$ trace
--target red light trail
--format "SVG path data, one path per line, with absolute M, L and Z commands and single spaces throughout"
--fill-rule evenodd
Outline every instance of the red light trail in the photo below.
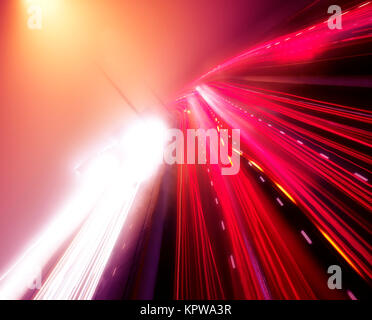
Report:
M 228 271 L 234 281 L 228 296 L 241 299 L 314 299 L 325 294 L 313 284 L 320 282 L 312 276 L 321 275 L 320 267 L 293 237 L 303 236 L 309 246 L 313 244 L 313 237 L 324 237 L 328 244 L 363 280 L 371 285 L 372 273 L 371 265 L 372 259 L 370 237 L 371 191 L 370 178 L 371 158 L 369 153 L 360 150 L 371 149 L 371 111 L 271 89 L 258 85 L 275 82 L 291 83 L 286 79 L 281 79 L 267 71 L 285 66 L 313 64 L 317 62 L 348 59 L 349 56 L 336 55 L 347 46 L 353 47 L 371 42 L 371 4 L 365 3 L 344 14 L 343 29 L 334 33 L 322 22 L 257 46 L 223 63 L 199 79 L 197 88 L 178 100 L 179 108 L 191 108 L 191 115 L 181 114 L 185 128 L 194 127 L 241 128 L 241 161 L 248 164 L 237 176 L 223 177 L 212 167 L 208 167 L 208 176 L 200 174 L 195 179 L 195 168 L 179 168 L 177 252 L 175 297 L 181 299 L 208 299 L 223 298 L 229 286 L 220 276 Z M 310 234 L 299 228 L 296 232 L 286 219 L 286 207 L 294 205 L 298 208 L 297 214 L 305 216 L 318 232 Z M 228 251 L 216 244 L 213 251 L 204 218 L 215 214 L 214 223 L 223 225 L 220 234 L 229 244 Z M 212 210 L 213 201 L 199 197 L 208 184 L 210 179 L 210 194 L 217 198 Z M 271 199 L 263 193 L 261 185 L 270 182 L 274 195 Z M 221 249 L 225 251 L 225 262 L 216 267 L 216 257 Z M 244 76 L 245 70 L 251 73 L 265 71 L 265 76 Z M 310 79 L 315 82 L 323 83 L 320 77 Z M 288 79 L 298 82 L 296 76 Z M 314 272 L 309 277 L 310 267 Z
M 158 298 L 157 293 L 166 292 L 171 299 L 360 299 L 370 290 L 372 283 L 372 193 L 371 183 L 372 111 L 362 105 L 342 101 L 345 97 L 342 90 L 371 90 L 371 79 L 351 72 L 356 63 L 361 69 L 371 54 L 372 32 L 372 4 L 366 1 L 344 12 L 342 29 L 329 30 L 327 21 L 322 20 L 257 45 L 222 63 L 196 80 L 182 95 L 165 108 L 175 127 L 186 134 L 188 129 L 217 129 L 221 141 L 220 148 L 231 148 L 226 164 L 194 164 L 158 165 L 158 153 L 164 149 L 165 124 L 157 119 L 148 119 L 127 100 L 115 83 L 104 73 L 110 84 L 135 111 L 139 118 L 132 127 L 126 128 L 122 136 L 88 162 L 88 175 L 82 165 L 79 169 L 81 183 L 65 207 L 6 272 L 0 276 L 0 298 L 17 299 L 57 299 Z M 333 264 L 341 265 L 346 276 L 342 290 L 330 290 L 327 286 L 327 268 Z M 41 288 L 27 290 L 30 267 L 41 268 L 43 275 Z M 229 166 L 241 169 L 237 174 L 223 175 L 220 168 Z M 224 132 L 230 133 L 235 129 L 240 129 L 240 145 Z M 143 196 L 145 180 L 149 178 L 152 191 Z M 331 95 L 335 87 L 340 92 L 337 97 Z M 344 65 L 352 76 L 342 74 Z M 219 151 L 211 147 L 208 156 Z

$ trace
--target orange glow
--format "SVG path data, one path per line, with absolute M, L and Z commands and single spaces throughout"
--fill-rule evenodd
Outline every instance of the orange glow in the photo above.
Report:
M 280 185 L 277 183 L 275 183 L 278 188 L 294 203 L 296 204 L 296 202 L 292 196 Z
M 42 9 L 43 13 L 48 15 L 53 13 L 53 14 L 57 13 L 58 9 L 60 8 L 61 0 L 23 0 L 23 1 L 27 7 L 29 7 L 33 5 L 39 6 Z
M 265 172 L 263 170 L 259 165 L 252 161 L 249 162 L 262 172 Z

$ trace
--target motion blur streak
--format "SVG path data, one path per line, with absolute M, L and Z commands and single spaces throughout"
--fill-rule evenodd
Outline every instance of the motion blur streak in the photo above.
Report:
M 162 121 L 154 118 L 145 119 L 141 118 L 126 131 L 122 140 L 113 144 L 92 160 L 82 178 L 84 182 L 74 199 L 42 236 L 8 272 L 1 279 L 0 295 L 2 299 L 20 299 L 33 279 L 28 270 L 35 268 L 42 269 L 61 244 L 81 224 L 79 230 L 34 298 L 39 299 L 91 299 L 94 294 L 111 253 L 125 222 L 141 182 L 152 175 L 161 161 L 155 154 L 162 154 L 165 141 L 165 134 L 166 128 Z M 137 166 L 143 158 L 147 159 L 145 168 Z M 153 151 L 151 158 L 147 153 Z
M 221 152 L 221 146 L 229 149 L 229 164 L 186 164 L 161 167 L 162 179 L 150 191 L 144 180 L 156 172 L 164 145 L 165 125 L 155 118 L 141 119 L 125 130 L 125 134 L 98 155 L 77 168 L 81 182 L 73 196 L 29 248 L 0 279 L 0 298 L 70 299 L 133 299 L 140 298 L 209 299 L 358 299 L 370 296 L 372 281 L 371 213 L 372 209 L 371 182 L 372 112 L 370 108 L 371 79 L 364 65 L 370 64 L 372 39 L 372 2 L 361 2 L 353 7 L 343 8 L 342 29 L 329 30 L 325 14 L 311 22 L 287 34 L 275 35 L 272 39 L 251 47 L 202 75 L 161 110 L 174 127 L 186 134 L 189 129 L 216 129 L 220 134 L 228 132 L 218 148 L 207 139 L 207 160 Z M 342 290 L 332 290 L 327 286 L 330 265 L 339 265 L 342 271 Z M 26 292 L 32 269 L 41 269 L 44 275 L 41 289 Z M 221 167 L 241 168 L 236 175 L 221 175 Z M 232 143 L 231 133 L 234 128 L 240 130 L 240 145 Z M 152 200 L 145 204 L 139 198 L 144 193 Z M 139 201 L 141 215 L 131 215 Z
M 125 221 L 134 198 L 137 192 L 139 181 L 129 181 L 124 171 L 119 170 L 111 184 L 105 191 L 101 198 L 97 202 L 91 213 L 81 229 L 61 259 L 34 299 L 91 299 L 94 293 L 117 238 L 120 231 Z
M 175 297 L 179 299 L 222 298 L 226 295 L 242 299 L 312 299 L 323 296 L 325 292 L 315 274 L 322 274 L 321 267 L 311 254 L 315 237 L 342 260 L 358 278 L 370 287 L 372 278 L 372 250 L 369 238 L 371 234 L 370 216 L 372 211 L 370 178 L 372 158 L 370 158 L 372 111 L 292 93 L 283 89 L 290 84 L 304 87 L 313 85 L 371 87 L 362 79 L 309 77 L 299 76 L 299 69 L 322 66 L 332 62 L 341 68 L 348 60 L 370 55 L 372 5 L 368 2 L 345 11 L 343 15 L 343 28 L 334 32 L 328 29 L 326 20 L 256 46 L 221 64 L 198 79 L 190 90 L 177 100 L 175 108 L 192 110 L 191 114 L 180 113 L 183 130 L 194 127 L 225 129 L 241 128 L 241 161 L 246 164 L 237 176 L 225 177 L 219 175 L 216 166 L 207 166 L 207 174 L 199 172 L 199 182 L 195 177 L 195 169 L 188 166 L 179 169 L 177 247 L 175 283 Z M 209 233 L 219 232 L 222 238 L 211 247 L 204 219 L 215 219 L 210 215 L 218 215 L 216 224 L 224 226 L 217 232 L 210 229 Z M 216 199 L 213 204 L 197 194 L 206 194 L 201 185 L 207 185 L 206 178 L 212 188 L 210 192 Z M 311 237 L 301 229 L 304 218 L 311 223 L 313 232 Z M 222 276 L 224 267 L 228 269 L 233 280 L 232 285 Z M 217 248 L 224 248 L 225 255 L 215 268 L 215 261 L 221 257 Z M 273 192 L 271 199 L 262 188 L 263 184 Z M 282 76 L 286 69 L 294 70 L 294 76 Z M 309 247 L 304 251 L 301 242 L 305 239 Z M 347 291 L 340 294 L 347 299 Z M 286 222 L 291 219 L 291 228 Z M 294 227 L 298 229 L 294 235 Z

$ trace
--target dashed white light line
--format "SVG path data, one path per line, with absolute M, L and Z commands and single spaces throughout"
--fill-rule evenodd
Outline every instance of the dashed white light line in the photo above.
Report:
M 356 172 L 355 171 L 354 175 L 362 180 L 366 182 L 368 182 L 368 179 L 360 174 Z
M 278 197 L 276 198 L 277 202 L 281 205 L 279 206 L 284 206 L 284 205 L 280 198 Z
M 366 2 L 368 3 L 365 3 L 359 6 L 358 8 L 361 8 L 369 4 L 371 2 Z
M 305 239 L 311 246 L 312 242 L 312 241 L 309 237 L 304 230 L 301 230 L 301 233 L 302 235 Z
M 225 229 L 225 225 L 223 221 L 221 219 L 221 226 L 223 231 L 225 231 L 226 227 Z
M 259 177 L 262 182 L 265 182 L 265 179 L 261 176 Z
M 112 273 L 112 277 L 114 277 L 116 273 L 117 269 L 117 267 L 115 267 Z
M 354 294 L 349 290 L 347 290 L 347 293 L 351 300 L 358 300 Z
M 231 263 L 233 269 L 236 269 L 236 267 L 233 255 L 230 255 L 230 259 Z

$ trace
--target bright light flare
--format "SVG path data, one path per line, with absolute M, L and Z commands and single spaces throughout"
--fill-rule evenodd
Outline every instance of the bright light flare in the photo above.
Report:
M 149 118 L 137 121 L 125 132 L 121 143 L 117 143 L 106 149 L 89 162 L 86 169 L 81 172 L 80 183 L 76 192 L 64 208 L 45 229 L 38 238 L 8 271 L 0 277 L 0 299 L 18 299 L 23 297 L 33 282 L 34 270 L 43 270 L 51 257 L 67 238 L 83 224 L 63 255 L 49 274 L 48 278 L 43 280 L 42 286 L 34 299 L 91 299 L 94 294 L 107 263 L 127 217 L 138 190 L 143 180 L 153 174 L 162 158 L 166 136 L 166 126 L 159 119 Z
M 0 278 L 0 299 L 19 299 L 28 290 L 34 279 L 35 273 L 43 268 L 50 258 L 61 245 L 76 229 L 88 215 L 96 200 L 101 194 L 117 170 L 118 166 L 118 161 L 113 155 L 105 154 L 97 157 L 82 174 L 80 183 L 76 192 L 64 207 L 59 211 L 54 220 L 49 223 L 38 237 L 21 256 Z
M 163 158 L 163 153 L 166 141 L 167 127 L 160 119 L 154 118 L 148 118 L 146 119 L 141 119 L 133 124 L 126 133 L 122 141 L 122 147 L 127 159 L 127 165 L 132 169 L 129 173 L 134 180 L 143 180 L 151 176 L 157 167 L 161 162 Z

